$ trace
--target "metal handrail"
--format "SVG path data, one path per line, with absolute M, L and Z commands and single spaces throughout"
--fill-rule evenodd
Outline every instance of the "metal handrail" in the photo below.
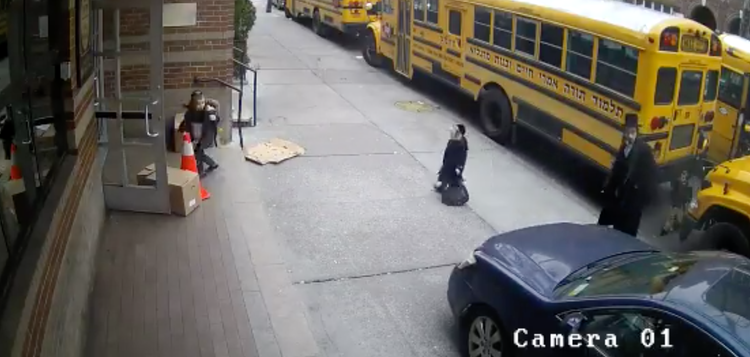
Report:
M 242 75 L 239 87 L 217 78 L 203 77 L 194 77 L 194 83 L 206 83 L 211 82 L 218 83 L 239 93 L 238 108 L 238 130 L 240 138 L 240 146 L 244 149 L 244 139 L 242 133 L 242 114 L 244 90 L 245 74 Z M 250 127 L 255 127 L 257 124 L 257 77 L 258 67 L 254 68 L 236 59 L 232 58 L 233 62 L 250 71 L 253 73 L 253 113 L 250 119 Z M 233 45 L 233 50 L 241 53 L 244 55 L 245 51 Z

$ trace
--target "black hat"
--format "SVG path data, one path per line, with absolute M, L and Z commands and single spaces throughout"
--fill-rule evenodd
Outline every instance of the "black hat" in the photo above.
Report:
M 630 113 L 625 115 L 625 127 L 628 128 L 634 128 L 638 129 L 639 125 L 638 121 L 638 117 L 636 114 Z
M 458 131 L 462 134 L 460 135 L 465 135 L 466 133 L 466 129 L 464 125 L 462 124 L 458 124 L 456 125 L 458 129 Z

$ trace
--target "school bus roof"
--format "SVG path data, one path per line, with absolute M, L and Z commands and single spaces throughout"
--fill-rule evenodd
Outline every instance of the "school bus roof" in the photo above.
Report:
M 643 41 L 648 35 L 661 30 L 669 26 L 677 26 L 711 33 L 712 30 L 694 21 L 632 4 L 613 0 L 468 0 L 481 5 L 504 8 L 577 28 L 622 41 Z M 586 26 L 584 21 L 590 21 L 591 25 Z
M 750 71 L 750 45 L 750 40 L 748 40 L 739 36 L 728 34 L 722 34 L 720 38 L 724 46 L 724 62 L 733 67 L 738 67 L 744 71 Z

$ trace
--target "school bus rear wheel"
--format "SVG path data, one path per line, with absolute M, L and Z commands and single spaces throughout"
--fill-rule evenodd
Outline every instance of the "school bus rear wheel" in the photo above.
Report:
M 365 33 L 362 39 L 362 53 L 363 57 L 368 65 L 378 68 L 382 66 L 383 58 L 377 52 L 377 46 L 375 36 L 373 31 L 368 29 Z
M 495 140 L 502 145 L 506 145 L 511 142 L 513 121 L 512 116 L 511 107 L 507 97 L 501 89 L 497 88 L 484 89 L 480 95 L 480 123 L 486 135 Z

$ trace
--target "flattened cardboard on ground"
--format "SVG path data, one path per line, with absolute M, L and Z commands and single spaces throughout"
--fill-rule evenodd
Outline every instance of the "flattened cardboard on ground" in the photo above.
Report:
M 305 149 L 302 147 L 290 141 L 275 138 L 245 150 L 244 154 L 247 161 L 251 161 L 261 165 L 269 163 L 277 164 L 305 153 Z
M 199 206 L 202 201 L 200 197 L 200 182 L 198 174 L 196 173 L 171 167 L 167 167 L 167 177 L 169 189 L 170 204 L 172 213 L 179 216 L 187 216 Z M 142 178 L 139 177 L 139 185 L 148 185 L 152 186 L 156 184 L 156 176 L 153 163 L 142 170 L 140 174 L 150 170 L 150 174 Z

